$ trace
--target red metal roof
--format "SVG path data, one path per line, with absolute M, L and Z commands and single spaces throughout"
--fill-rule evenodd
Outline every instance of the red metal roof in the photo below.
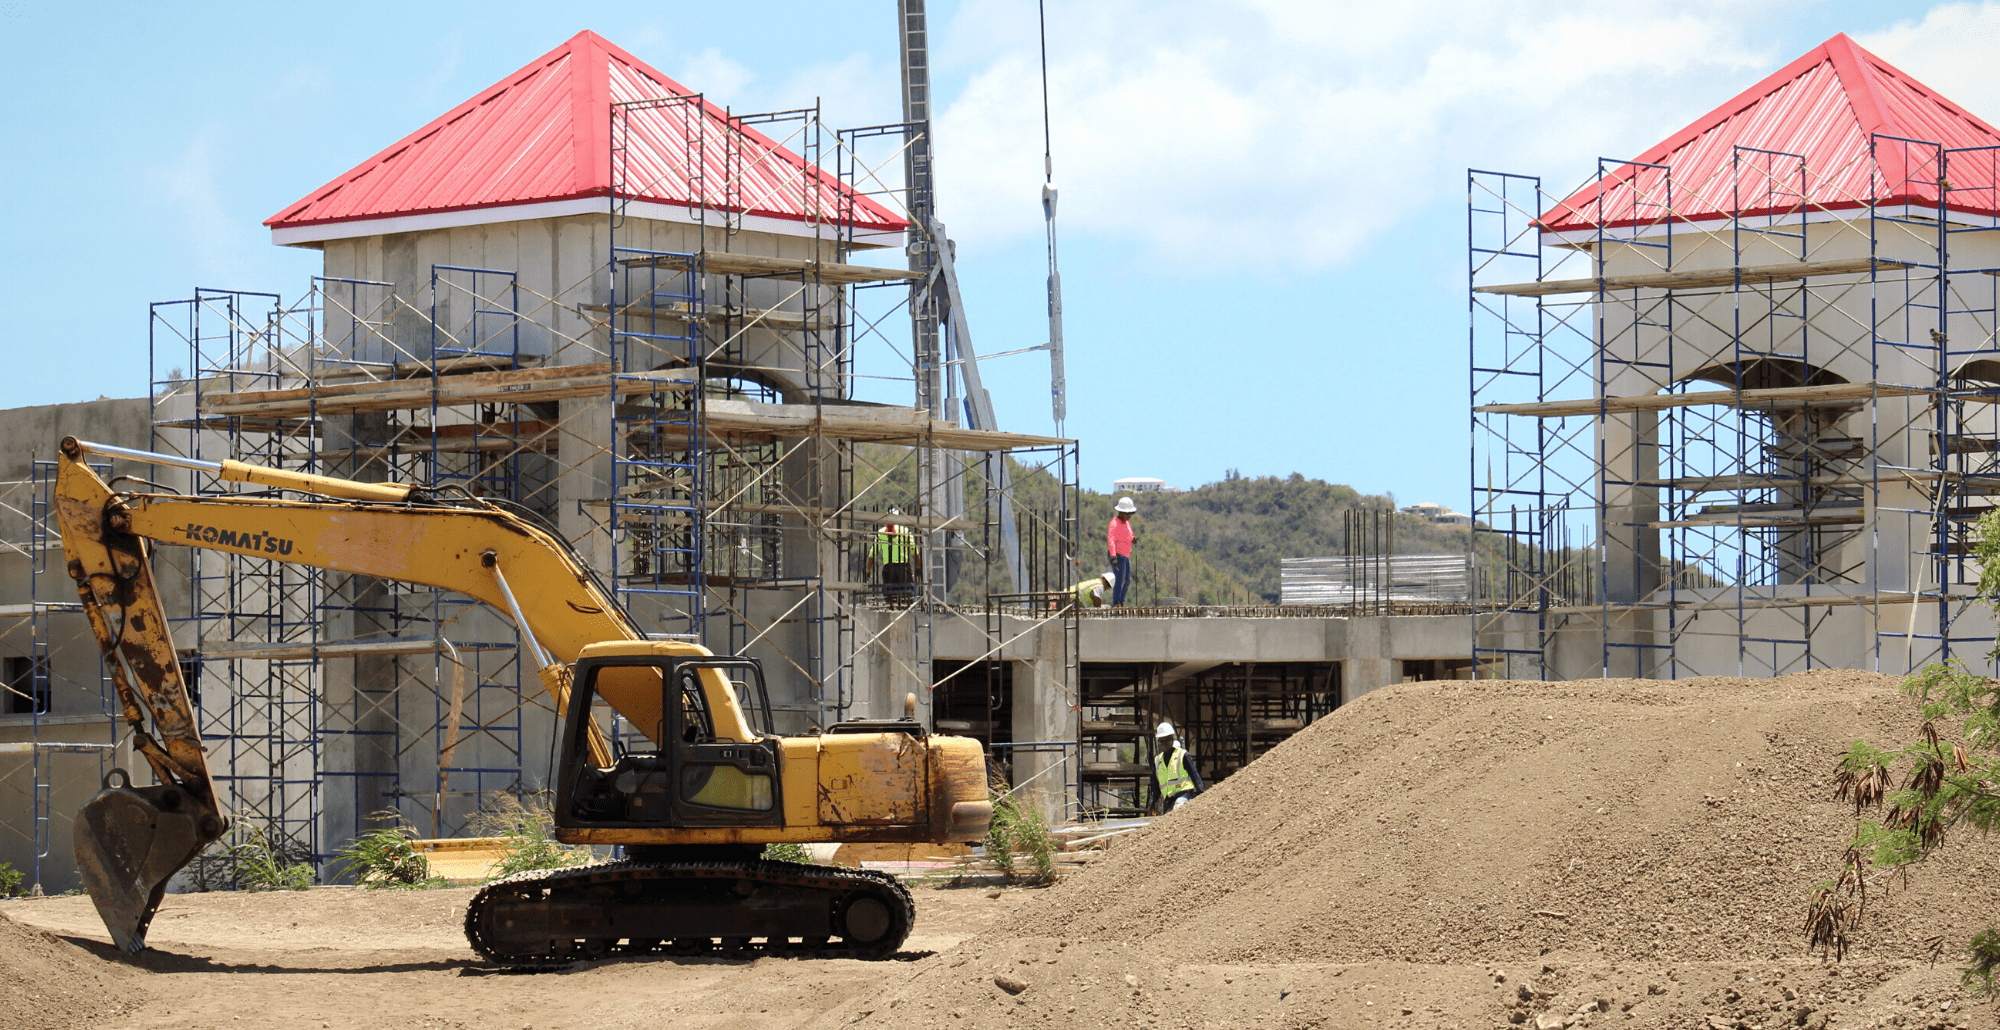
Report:
M 1540 226 L 1549 233 L 1762 215 L 1863 208 L 1871 202 L 1937 205 L 1940 173 L 1937 148 L 2000 147 L 2000 131 L 1839 34 L 1639 156 L 1544 212 Z M 1951 210 L 2000 216 L 2000 151 L 1985 150 L 1945 157 Z M 1914 146 L 1877 136 L 1932 144 Z
M 584 31 L 265 221 L 273 229 L 610 195 L 613 182 L 611 147 L 613 103 L 692 95 L 691 91 L 591 31 Z M 686 206 L 696 203 L 689 170 L 699 165 L 707 208 L 722 204 L 722 183 L 736 185 L 728 206 L 749 214 L 805 222 L 831 218 L 844 207 L 859 228 L 881 232 L 902 231 L 908 223 L 747 125 L 731 126 L 723 110 L 705 101 L 630 109 L 619 139 L 627 158 L 620 194 L 639 200 Z M 733 132 L 741 135 L 732 161 L 723 142 Z

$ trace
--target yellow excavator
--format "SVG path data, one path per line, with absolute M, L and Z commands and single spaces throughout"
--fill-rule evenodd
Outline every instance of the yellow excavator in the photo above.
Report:
M 553 816 L 557 840 L 574 844 L 623 846 L 623 860 L 505 878 L 481 890 L 464 918 L 468 942 L 481 956 L 503 964 L 543 964 L 614 952 L 754 952 L 880 958 L 894 953 L 914 923 L 910 895 L 891 877 L 871 871 L 763 859 L 768 843 L 963 842 L 983 838 L 991 819 L 983 749 L 974 739 L 929 734 L 914 718 L 844 721 L 808 737 L 777 736 L 760 666 L 688 643 L 649 640 L 559 536 L 530 513 L 456 490 L 347 480 L 227 461 L 208 462 L 64 438 L 54 500 L 67 563 L 115 684 L 130 741 L 160 782 L 141 788 L 117 770 L 74 820 L 75 853 L 86 887 L 117 946 L 138 953 L 171 876 L 227 831 L 149 560 L 150 540 L 448 589 L 483 602 L 511 619 L 562 719 Z M 272 490 L 259 497 L 116 491 L 86 464 L 90 454 L 183 468 Z

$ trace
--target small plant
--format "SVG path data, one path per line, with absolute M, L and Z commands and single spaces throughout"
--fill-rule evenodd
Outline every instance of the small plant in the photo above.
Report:
M 1046 885 L 1054 882 L 1054 853 L 1060 848 L 1049 830 L 1035 799 L 1017 797 L 1010 793 L 993 794 L 993 817 L 985 843 L 987 854 L 1001 869 L 1010 882 Z M 1028 871 L 1017 869 L 1017 862 L 1025 862 Z
M 428 860 L 413 847 L 414 832 L 405 825 L 392 825 L 364 832 L 338 852 L 338 861 L 345 872 L 352 874 L 357 885 L 372 889 L 421 889 L 446 885 L 445 878 L 431 875 Z M 376 813 L 377 819 L 393 819 L 400 823 L 400 816 L 393 812 Z
M 244 840 L 229 847 L 228 854 L 235 867 L 235 885 L 241 889 L 252 891 L 281 890 L 305 891 L 313 885 L 314 873 L 310 864 L 296 861 L 281 849 L 273 846 L 264 830 L 255 830 Z
M 0 862 L 0 897 L 13 897 L 21 894 L 25 877 L 25 873 L 12 867 L 10 863 Z
M 804 845 L 796 843 L 773 843 L 767 845 L 762 854 L 763 859 L 799 863 L 811 864 L 815 861 Z
M 545 792 L 518 797 L 503 793 L 490 794 L 472 825 L 483 835 L 505 838 L 512 852 L 493 867 L 490 879 L 504 878 L 523 871 L 566 868 L 590 862 L 596 857 L 589 847 L 565 845 L 554 838 L 550 796 Z

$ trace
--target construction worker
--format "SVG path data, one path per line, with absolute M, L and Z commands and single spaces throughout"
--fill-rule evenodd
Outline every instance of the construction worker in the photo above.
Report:
M 1095 608 L 1104 606 L 1109 595 L 1114 591 L 1116 577 L 1114 572 L 1107 572 L 1098 576 L 1075 584 L 1071 589 L 1071 594 L 1076 606 L 1080 608 Z
M 1174 728 L 1170 722 L 1163 721 L 1157 726 L 1154 764 L 1158 806 L 1161 813 L 1176 811 L 1205 790 L 1197 767 L 1191 756 L 1177 739 Z
M 915 543 L 912 532 L 907 525 L 891 522 L 880 527 L 871 545 L 871 562 L 876 567 L 884 595 L 888 597 L 905 598 L 913 595 Z M 893 517 L 901 517 L 899 507 L 891 507 L 888 514 Z
M 1131 580 L 1131 556 L 1135 535 L 1129 520 L 1136 511 L 1136 504 L 1130 496 L 1123 496 L 1116 503 L 1114 515 L 1107 528 L 1107 548 L 1112 570 L 1116 577 L 1116 584 L 1110 603 L 1115 606 L 1123 606 L 1127 589 Z

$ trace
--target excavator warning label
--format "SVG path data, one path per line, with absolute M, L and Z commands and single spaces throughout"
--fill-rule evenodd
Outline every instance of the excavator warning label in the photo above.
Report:
M 217 546 L 233 547 L 259 553 L 289 555 L 294 550 L 294 541 L 286 538 L 279 538 L 262 531 L 256 533 L 190 524 L 185 527 L 177 527 L 187 541 Z

